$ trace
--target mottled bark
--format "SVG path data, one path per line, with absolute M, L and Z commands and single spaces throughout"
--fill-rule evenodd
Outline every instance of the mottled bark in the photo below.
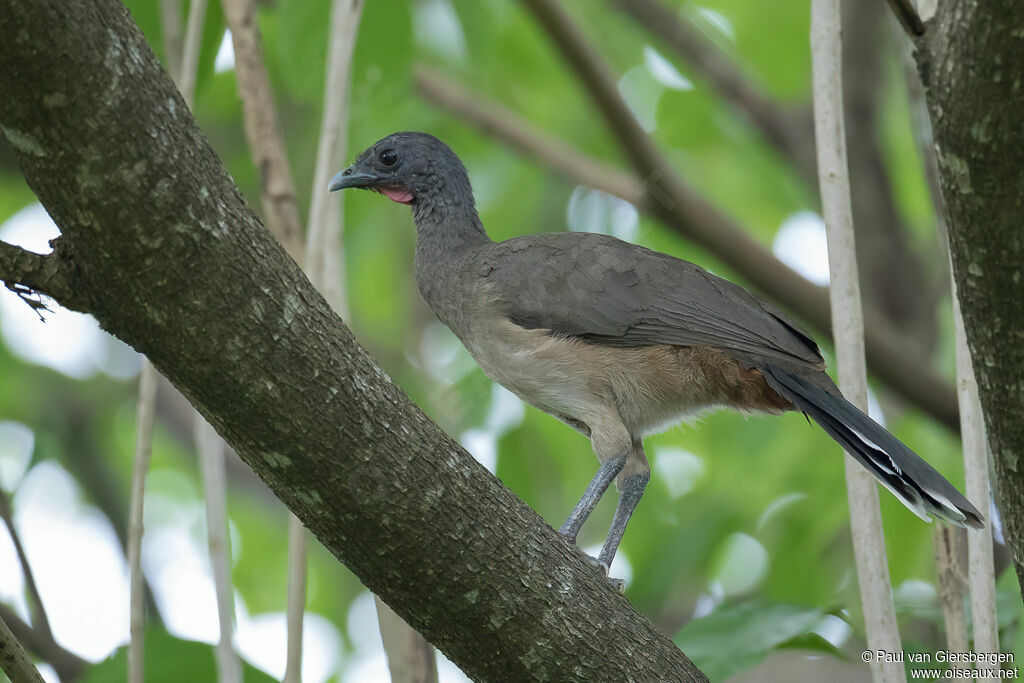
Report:
M 954 273 L 995 466 L 997 497 L 1006 537 L 1019 578 L 1024 586 L 1024 352 L 1024 130 L 1020 119 L 1024 108 L 1024 4 L 1013 0 L 948 0 L 941 3 L 918 42 L 916 55 L 933 127 Z
M 610 587 L 603 575 L 425 416 L 354 341 L 351 334 L 247 206 L 122 5 L 110 0 L 66 4 L 55 0 L 14 0 L 0 5 L 4 66 L 0 71 L 0 125 L 30 185 L 62 230 L 60 255 L 28 264 L 31 274 L 55 261 L 63 278 L 40 278 L 39 285 L 75 308 L 92 312 L 105 328 L 145 354 L 174 383 L 326 547 L 398 613 L 476 680 L 706 680 L 678 649 Z M 12 274 L 0 252 L 0 280 Z

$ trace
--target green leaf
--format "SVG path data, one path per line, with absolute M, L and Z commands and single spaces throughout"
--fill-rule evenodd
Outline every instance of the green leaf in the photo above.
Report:
M 822 609 L 795 605 L 753 601 L 734 605 L 723 605 L 708 615 L 690 622 L 677 633 L 674 640 L 687 656 L 713 680 L 721 680 L 757 664 L 770 652 L 798 638 L 806 638 L 809 631 L 824 613 Z

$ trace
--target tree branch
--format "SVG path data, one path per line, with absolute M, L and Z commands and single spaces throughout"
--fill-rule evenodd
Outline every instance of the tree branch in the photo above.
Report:
M 1024 5 L 1010 0 L 996 0 L 983 3 L 940 3 L 924 37 L 917 41 L 915 54 L 931 117 L 950 249 L 959 303 L 985 420 L 985 429 L 994 463 L 998 504 L 1008 546 L 1020 584 L 1024 587 L 1024 425 L 1024 384 L 1020 381 L 1024 360 L 1024 299 L 1019 295 L 1024 277 L 1024 239 L 1020 226 L 1021 208 L 1020 188 L 1024 186 L 1024 134 L 1018 116 L 1024 108 L 1024 89 L 1018 88 L 1024 56 L 1024 41 L 1020 40 L 1018 27 L 1024 24 Z
M 9 627 L 0 618 L 0 667 L 13 683 L 43 683 L 43 679 L 22 646 L 14 636 Z
M 250 211 L 122 5 L 114 0 L 96 0 L 86 6 L 54 0 L 0 4 L 0 21 L 7 68 L 0 70 L 0 126 L 33 143 L 16 151 L 28 181 L 74 248 L 77 286 L 90 294 L 91 310 L 105 328 L 143 352 L 173 382 L 320 540 L 372 590 L 475 680 L 706 680 L 675 646 L 608 585 L 605 576 L 417 409 L 358 345 L 347 328 Z M 70 94 L 65 100 L 47 96 L 54 91 Z M 90 173 L 68 173 L 67 168 L 88 168 Z
M 764 293 L 811 324 L 821 334 L 831 336 L 831 318 L 827 290 L 812 284 L 780 261 L 731 219 L 714 208 L 698 191 L 679 179 L 667 195 L 642 184 L 634 176 L 582 154 L 559 138 L 539 130 L 521 117 L 452 81 L 431 68 L 421 66 L 416 69 L 414 81 L 416 88 L 427 99 L 454 112 L 511 147 L 567 176 L 573 182 L 586 185 L 629 201 L 687 239 L 704 248 L 740 273 Z M 865 307 L 865 339 L 869 368 L 905 399 L 954 431 L 959 428 L 955 391 L 952 386 L 932 370 L 922 355 L 878 312 Z
M 32 652 L 40 659 L 49 663 L 54 669 L 63 683 L 70 683 L 78 679 L 90 663 L 59 645 L 52 637 L 48 637 L 22 620 L 14 610 L 5 604 L 0 603 L 0 618 L 8 627 L 16 639 L 28 650 Z
M 239 96 L 243 103 L 244 128 L 254 163 L 259 170 L 262 182 L 261 197 L 264 219 L 271 231 L 294 258 L 299 259 L 302 253 L 303 234 L 295 187 L 278 121 L 268 74 L 264 62 L 255 0 L 222 0 L 225 19 L 231 33 L 235 56 L 235 71 Z
M 4 242 L 0 241 L 0 280 L 37 310 L 41 307 L 39 303 L 28 298 L 34 293 L 41 293 L 58 300 L 66 307 L 78 311 L 84 310 L 88 305 L 71 286 L 68 280 L 69 264 L 61 259 L 57 250 L 47 255 L 38 254 Z M 61 243 L 59 239 L 53 243 L 59 247 Z
M 864 347 L 864 322 L 862 313 L 843 113 L 841 15 L 840 0 L 812 0 L 810 39 L 812 58 L 814 122 L 821 201 L 826 224 L 831 281 L 830 292 L 839 387 L 848 400 L 866 413 L 868 406 L 866 366 Z M 874 652 L 902 652 L 888 567 L 877 485 L 873 477 L 848 453 L 844 457 L 852 539 L 868 649 Z M 883 683 L 899 683 L 907 680 L 901 664 L 874 657 L 869 662 L 873 680 Z
M 0 489 L 0 514 L 7 529 L 18 559 L 29 595 L 33 628 L 39 631 L 43 637 L 50 641 L 54 640 L 48 617 L 28 559 L 13 521 L 11 503 L 6 491 Z
M 736 106 L 778 152 L 792 164 L 803 179 L 813 186 L 817 179 L 812 135 L 808 133 L 812 114 L 805 108 L 786 108 L 765 94 L 738 69 L 731 59 L 693 27 L 681 19 L 657 0 L 613 0 L 613 4 L 628 14 L 648 31 L 662 40 L 698 70 L 715 92 L 726 101 Z

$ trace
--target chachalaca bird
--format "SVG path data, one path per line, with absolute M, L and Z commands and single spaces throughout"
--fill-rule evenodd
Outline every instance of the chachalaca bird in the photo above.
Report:
M 440 321 L 453 331 L 488 376 L 528 402 L 588 436 L 601 466 L 559 532 L 572 542 L 610 483 L 617 478 L 619 500 L 609 532 L 597 560 L 607 570 L 651 475 L 641 439 L 698 413 L 720 407 L 775 414 L 797 409 L 816 422 L 917 516 L 930 521 L 930 513 L 960 526 L 983 527 L 983 517 L 959 491 L 914 452 L 844 398 L 825 370 L 825 364 L 816 343 L 780 310 L 739 287 L 689 262 L 604 235 L 578 232 L 527 235 L 496 243 L 489 239 L 478 216 L 467 170 L 448 146 L 428 133 L 402 132 L 384 138 L 360 154 L 354 164 L 333 177 L 328 189 L 368 188 L 411 207 L 416 226 L 415 276 L 420 292 Z

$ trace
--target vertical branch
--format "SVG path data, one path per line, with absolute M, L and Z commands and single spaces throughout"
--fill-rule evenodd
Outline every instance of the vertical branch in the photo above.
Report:
M 10 500 L 6 492 L 0 489 L 0 514 L 7 528 L 19 562 L 30 599 L 32 622 L 32 626 L 45 638 L 52 641 L 53 637 L 47 614 L 25 551 L 13 522 L 13 515 Z
M 196 444 L 204 491 L 208 545 L 218 610 L 219 636 L 217 648 L 218 683 L 242 683 L 242 673 L 240 661 L 233 645 L 233 620 L 234 614 L 233 591 L 230 572 L 231 562 L 231 550 L 226 495 L 225 454 L 225 443 L 215 431 L 198 412 L 194 411 L 194 440 Z
M 129 515 L 128 557 L 130 584 L 130 636 L 128 656 L 128 683 L 144 683 L 144 636 L 145 622 L 144 581 L 141 563 L 141 548 L 143 529 L 143 507 L 145 480 L 152 452 L 152 435 L 157 379 L 157 372 L 148 360 L 143 359 L 139 382 L 136 421 L 136 435 L 130 492 Z
M 50 663 L 62 681 L 73 681 L 79 676 L 86 664 L 83 660 L 65 650 L 56 642 L 51 629 L 46 611 L 27 556 L 13 520 L 13 513 L 10 499 L 6 492 L 0 489 L 0 513 L 7 528 L 18 559 L 29 595 L 32 625 L 25 624 L 14 614 L 2 614 L 0 618 L 7 627 L 21 632 L 21 636 L 12 636 Z M 0 658 L 9 654 L 0 646 Z
M 233 593 L 230 575 L 230 547 L 226 501 L 225 444 L 199 413 L 194 411 L 194 436 L 204 492 L 208 544 L 218 612 L 219 638 L 216 650 L 219 683 L 241 683 L 242 676 L 241 664 L 233 645 L 233 624 L 234 612 Z M 207 7 L 207 0 L 191 0 L 179 79 L 179 88 L 191 108 L 193 102 L 203 25 Z
M 24 649 L 14 636 L 5 622 L 0 619 L 0 667 L 13 683 L 44 683 L 44 680 Z
M 255 0 L 222 0 L 225 18 L 231 32 L 235 56 L 235 71 L 239 96 L 241 100 L 245 132 L 254 165 L 259 169 L 262 183 L 261 200 L 264 218 L 269 229 L 294 259 L 301 260 L 302 240 L 302 229 L 295 188 L 281 134 L 268 75 L 263 60 L 260 34 Z
M 304 269 L 311 282 L 323 292 L 328 302 L 341 317 L 348 318 L 348 307 L 344 284 L 341 197 L 331 197 L 326 190 L 330 177 L 346 156 L 351 62 L 363 1 L 359 0 L 335 0 L 332 4 L 323 109 L 303 262 Z M 302 653 L 302 618 L 306 595 L 306 532 L 300 520 L 289 514 L 289 556 L 287 621 L 288 627 L 287 658 L 285 683 L 296 683 L 300 680 Z
M 173 79 L 178 81 L 179 77 L 177 72 L 181 67 L 182 61 L 183 39 L 181 19 L 181 5 L 180 0 L 160 0 L 162 38 L 164 49 L 164 62 Z
M 179 89 L 190 108 L 193 104 L 199 55 L 202 39 L 202 30 L 207 8 L 207 0 L 191 0 L 180 67 L 178 73 L 178 83 Z
M 864 353 L 863 324 L 854 238 L 843 118 L 839 0 L 811 0 L 811 32 L 814 114 L 820 190 L 826 223 L 831 277 L 830 294 L 840 389 L 849 400 L 865 411 L 867 406 L 866 368 Z M 869 474 L 847 454 L 846 471 L 852 534 L 869 651 L 901 652 L 883 538 L 877 488 Z M 902 664 L 872 661 L 871 668 L 874 681 L 904 681 L 905 675 Z
M 287 632 L 286 653 L 286 668 L 283 683 L 300 683 L 301 679 L 303 624 L 306 596 L 307 568 L 307 553 L 306 532 L 302 522 L 290 511 L 288 517 L 288 549 L 286 627 Z
M 128 658 L 128 683 L 144 683 L 145 582 L 141 562 L 145 481 L 152 454 L 152 438 L 158 373 L 148 360 L 144 358 L 140 372 L 136 420 L 136 439 L 130 492 L 128 554 L 130 589 L 130 636 Z M 190 8 L 180 65 L 172 65 L 184 100 L 190 108 L 194 98 L 195 76 L 201 42 L 202 26 L 206 11 L 207 0 L 192 0 Z M 165 7 L 164 15 L 170 11 Z
M 379 628 L 386 653 L 389 671 L 392 683 L 437 683 L 437 669 L 434 649 L 420 634 L 410 627 L 381 600 L 378 596 L 374 596 L 377 609 Z
M 332 4 L 329 47 L 324 98 L 324 105 L 312 191 L 308 230 L 306 235 L 304 269 L 313 284 L 318 287 L 324 286 L 327 278 L 337 273 L 326 273 L 324 256 L 330 232 L 339 237 L 342 232 L 340 217 L 341 195 L 328 195 L 327 186 L 330 178 L 346 157 L 351 61 L 363 0 L 334 0 Z M 342 317 L 347 317 L 346 304 L 343 296 L 336 295 L 335 300 L 329 302 Z
M 954 321 L 958 395 L 959 399 L 962 443 L 965 467 L 966 497 L 980 510 L 988 509 L 991 496 L 988 463 L 988 451 L 984 420 L 961 312 L 955 278 L 951 278 Z M 995 597 L 995 577 L 991 529 L 967 530 L 968 552 L 968 574 L 975 652 L 995 653 L 1000 652 Z M 998 670 L 998 663 L 978 663 L 977 668 Z
M 964 606 L 965 579 L 960 567 L 961 548 L 959 531 L 946 524 L 936 524 L 933 531 L 933 540 L 940 595 L 946 634 L 946 647 L 952 653 L 966 653 L 968 649 L 968 639 Z M 971 665 L 965 660 L 951 663 L 952 668 L 966 669 Z

